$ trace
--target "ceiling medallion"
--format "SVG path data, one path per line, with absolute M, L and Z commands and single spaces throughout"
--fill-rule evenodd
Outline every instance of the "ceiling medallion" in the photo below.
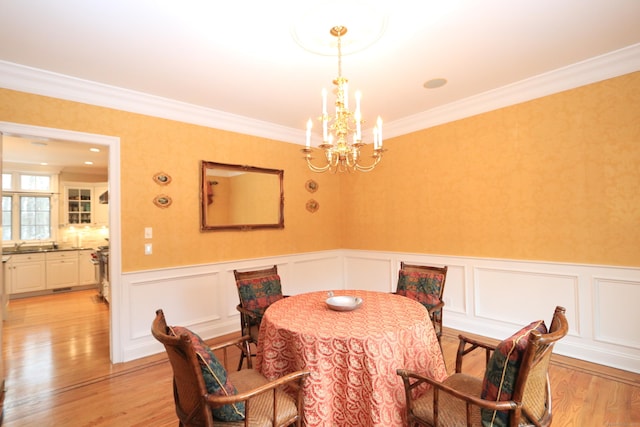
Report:
M 362 51 L 377 42 L 385 33 L 387 26 L 387 15 L 370 1 L 351 1 L 337 0 L 332 2 L 323 2 L 318 5 L 314 5 L 298 16 L 290 31 L 292 37 L 297 44 L 307 51 L 316 54 L 326 56 L 334 56 L 336 52 L 336 39 L 325 36 L 327 29 L 333 27 L 338 23 L 349 30 L 349 36 L 342 40 L 342 55 L 348 55 Z

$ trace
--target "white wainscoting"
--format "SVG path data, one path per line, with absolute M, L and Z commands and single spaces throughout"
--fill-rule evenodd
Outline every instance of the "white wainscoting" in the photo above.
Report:
M 150 327 L 155 309 L 163 308 L 169 324 L 188 326 L 206 339 L 239 330 L 239 317 L 235 307 L 239 303 L 232 270 L 255 269 L 277 265 L 285 294 L 293 295 L 318 290 L 345 289 L 363 289 L 387 292 L 395 290 L 400 261 L 449 267 L 444 297 L 445 301 L 444 326 L 494 338 L 505 338 L 532 320 L 543 319 L 548 323 L 556 305 L 565 306 L 570 327 L 569 335 L 556 346 L 557 353 L 605 365 L 640 373 L 640 311 L 636 308 L 640 299 L 640 268 L 507 260 L 369 251 L 336 250 L 328 251 L 122 274 L 121 278 L 122 314 L 120 322 L 124 362 L 159 352 L 163 349 L 150 335 Z
M 162 347 L 149 333 L 155 310 L 162 308 L 169 325 L 181 325 L 193 330 L 205 339 L 211 338 L 237 331 L 241 328 L 237 308 L 238 298 L 233 271 L 267 268 L 277 264 L 284 294 L 291 295 L 318 290 L 343 289 L 343 256 L 341 251 L 321 252 L 266 258 L 136 272 L 123 274 L 120 281 L 121 285 L 122 305 L 120 323 L 123 353 L 118 361 L 128 361 L 163 351 Z

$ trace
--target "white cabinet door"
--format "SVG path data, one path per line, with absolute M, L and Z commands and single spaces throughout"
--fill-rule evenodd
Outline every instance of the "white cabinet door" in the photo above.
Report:
M 4 262 L 4 289 L 7 295 L 11 295 L 13 287 L 12 284 L 12 275 L 13 265 L 12 258 L 14 257 L 10 257 L 8 261 Z
M 9 263 L 4 261 L 3 260 L 2 273 L 3 277 L 2 284 L 2 298 L 1 296 L 2 304 L 2 319 L 6 321 L 7 315 L 9 296 L 9 288 L 10 290 L 9 279 L 10 276 L 9 271 Z M 0 333 L 2 328 L 0 327 Z
M 46 289 L 53 289 L 77 286 L 79 269 L 78 266 L 78 251 L 62 251 L 60 252 L 51 252 L 46 254 Z
M 23 255 L 13 255 L 9 261 L 9 269 L 8 273 L 11 277 L 9 281 L 10 288 L 9 291 L 12 294 L 44 290 L 46 282 L 45 271 L 45 261 L 44 254 L 25 254 Z
M 63 186 L 64 190 L 63 219 L 64 223 L 71 225 L 89 225 L 93 222 L 92 218 L 93 192 L 93 186 L 85 184 L 74 184 L 70 183 Z
M 78 285 L 93 285 L 97 283 L 96 270 L 97 267 L 92 263 L 92 255 L 93 250 L 85 250 L 81 251 L 78 251 Z
M 93 190 L 94 198 L 92 205 L 94 210 L 93 213 L 93 220 L 94 224 L 102 226 L 108 226 L 109 212 L 109 207 L 108 203 L 100 203 L 100 196 L 108 191 L 108 186 L 105 182 L 104 184 L 96 184 Z

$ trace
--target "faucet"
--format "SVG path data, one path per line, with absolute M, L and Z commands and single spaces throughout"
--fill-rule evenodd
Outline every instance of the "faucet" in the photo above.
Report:
M 21 241 L 23 242 L 17 242 L 14 244 L 14 248 L 17 252 L 21 247 L 22 246 L 27 242 Z

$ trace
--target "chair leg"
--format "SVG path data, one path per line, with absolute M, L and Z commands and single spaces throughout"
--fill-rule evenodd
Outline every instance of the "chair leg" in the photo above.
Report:
M 238 371 L 242 369 L 243 363 L 247 356 L 244 351 L 241 351 L 238 368 Z M 250 343 L 246 350 L 249 351 L 252 358 L 256 356 L 255 352 L 251 352 L 251 344 Z
M 243 350 L 240 355 L 239 363 L 237 371 L 238 370 L 239 372 L 242 368 L 243 363 L 245 356 L 245 354 Z

